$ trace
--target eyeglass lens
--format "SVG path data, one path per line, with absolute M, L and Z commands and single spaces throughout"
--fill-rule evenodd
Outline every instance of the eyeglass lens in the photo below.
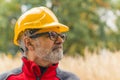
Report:
M 64 40 L 66 39 L 66 35 L 64 34 L 59 34 L 55 32 L 47 32 L 45 33 L 41 33 L 30 36 L 28 37 L 32 38 L 36 38 L 41 36 L 44 35 L 48 34 L 48 36 L 51 40 L 56 41 L 57 40 L 59 36 Z
M 58 34 L 55 32 L 49 32 L 49 35 L 50 39 L 54 41 L 58 39 L 59 35 L 64 41 L 66 39 L 66 35 L 64 34 Z

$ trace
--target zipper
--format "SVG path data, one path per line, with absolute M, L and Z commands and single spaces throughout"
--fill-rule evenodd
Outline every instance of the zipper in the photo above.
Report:
M 38 77 L 36 73 L 34 73 L 36 77 L 36 80 L 41 80 L 42 77 L 47 70 L 46 68 L 43 73 L 39 76 Z
M 41 79 L 43 75 L 45 72 L 45 70 L 41 75 L 39 79 Z
M 36 80 L 40 80 L 39 76 L 36 76 Z
M 48 69 L 44 70 L 44 71 L 39 78 L 40 80 L 44 74 L 47 70 Z
M 40 80 L 39 76 L 36 75 L 36 73 L 34 73 L 36 78 L 36 80 Z
M 46 70 L 39 76 L 38 77 L 35 73 L 36 79 L 37 80 L 41 80 L 42 77 L 46 71 Z
M 36 80 L 40 80 L 39 76 L 37 76 L 37 75 L 34 71 L 34 74 L 36 78 Z

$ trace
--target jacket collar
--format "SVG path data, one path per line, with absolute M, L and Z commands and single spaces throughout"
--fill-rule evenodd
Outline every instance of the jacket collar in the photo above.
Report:
M 41 73 L 41 69 L 40 68 L 35 62 L 28 60 L 26 59 L 28 58 L 23 57 L 22 60 L 23 61 L 23 65 L 22 69 L 25 75 L 25 77 L 32 77 L 32 78 L 44 76 L 48 76 L 50 75 L 54 76 L 57 74 L 55 73 L 57 66 L 58 68 L 58 63 L 53 65 L 49 66 L 45 72 L 44 71 L 44 75 Z M 50 73 L 53 72 L 52 74 Z

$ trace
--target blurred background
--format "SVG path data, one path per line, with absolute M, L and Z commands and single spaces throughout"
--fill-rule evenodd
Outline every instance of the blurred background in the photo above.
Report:
M 120 44 L 119 46 L 120 40 L 120 4 L 119 6 L 120 0 L 0 0 L 0 52 L 0 71 L 1 73 L 16 67 L 21 64 L 20 57 L 19 48 L 13 44 L 13 40 L 14 32 L 13 30 L 17 19 L 18 19 L 21 14 L 33 7 L 44 6 L 45 6 L 51 9 L 55 14 L 61 23 L 62 23 L 69 26 L 70 30 L 67 34 L 68 37 L 64 45 L 64 51 L 65 55 L 64 59 L 60 62 L 60 67 L 67 70 L 72 72 L 79 76 L 82 80 L 120 80 L 120 75 L 119 77 L 120 71 L 119 69 L 120 65 L 120 54 L 119 49 L 120 51 Z

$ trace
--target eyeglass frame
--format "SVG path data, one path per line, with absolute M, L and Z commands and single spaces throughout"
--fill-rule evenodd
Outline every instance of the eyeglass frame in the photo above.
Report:
M 60 35 L 60 39 L 61 38 L 65 41 L 67 37 L 65 33 L 58 34 L 57 32 L 54 32 L 56 34 L 56 36 L 53 36 L 52 34 L 53 32 L 43 32 L 45 33 L 39 33 L 29 36 L 29 37 L 33 39 L 36 38 L 37 38 L 44 35 L 48 34 L 49 39 L 53 41 L 56 41 Z M 52 39 L 52 35 L 53 37 Z

